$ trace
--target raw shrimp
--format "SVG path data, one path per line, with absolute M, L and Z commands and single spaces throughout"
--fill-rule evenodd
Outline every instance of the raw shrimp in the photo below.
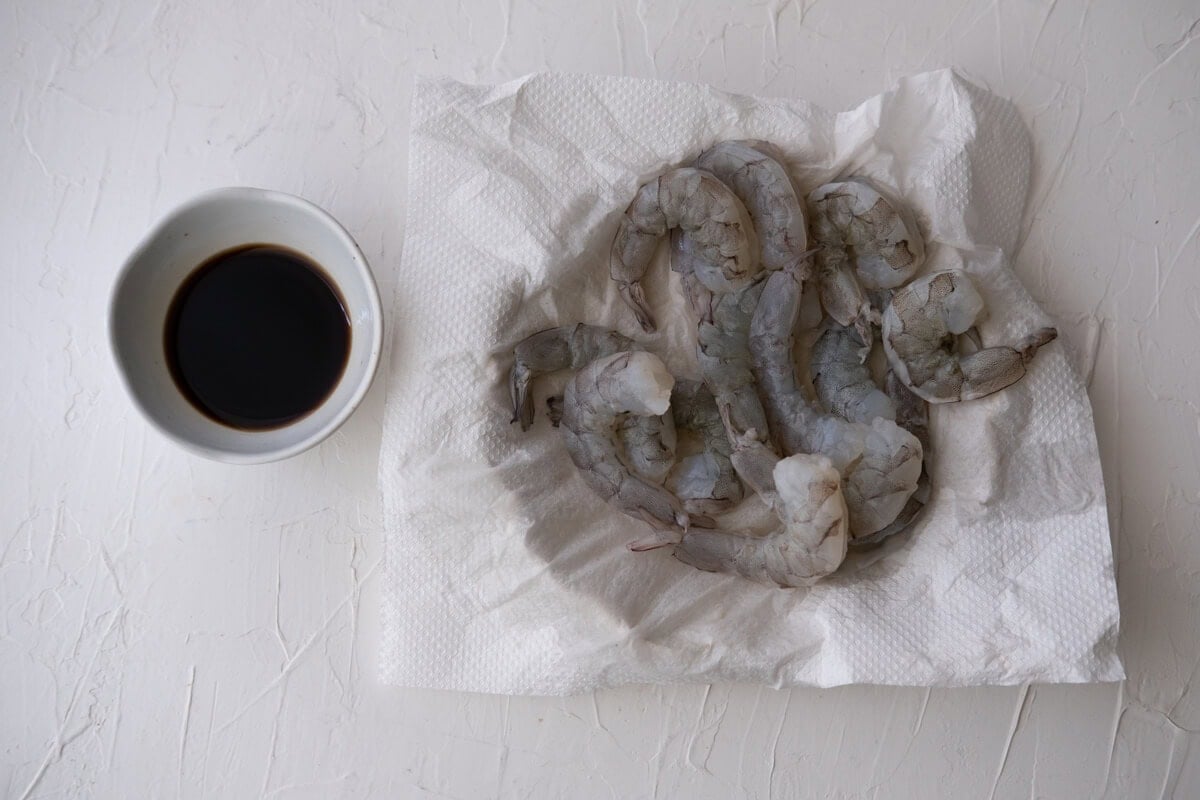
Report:
M 641 281 L 651 261 L 659 239 L 669 230 L 677 229 L 688 232 L 694 256 L 693 268 L 698 279 L 713 291 L 727 291 L 745 286 L 759 270 L 759 252 L 757 238 L 746 209 L 730 189 L 709 173 L 693 168 L 676 168 L 641 186 L 620 221 L 610 255 L 610 276 L 618 283 L 621 296 L 633 310 L 642 328 L 649 333 L 657 329 L 652 314 L 647 305 Z
M 1005 388 L 1024 376 L 1027 365 L 1039 348 L 1056 338 L 1057 330 L 1051 327 L 1039 328 L 1011 346 L 991 346 L 965 356 L 957 354 L 957 336 L 970 330 L 984 310 L 984 302 L 968 275 L 960 271 L 944 271 L 931 274 L 895 291 L 883 315 L 883 345 L 891 366 L 900 380 L 920 397 L 932 403 L 944 403 L 980 398 Z
M 706 384 L 711 390 L 724 417 L 731 440 L 751 429 L 764 441 L 768 441 L 768 425 L 755 384 L 748 346 L 750 321 L 764 288 L 766 274 L 785 268 L 807 273 L 810 265 L 804 214 L 792 180 L 776 157 L 777 151 L 768 142 L 726 141 L 711 148 L 699 157 L 696 164 L 725 181 L 745 206 L 759 235 L 761 269 L 747 285 L 717 287 L 703 279 L 704 251 L 694 232 L 679 230 L 672 232 L 672 268 L 681 274 L 681 284 L 698 321 L 698 361 Z
M 584 480 L 597 494 L 623 512 L 646 522 L 656 530 L 653 535 L 631 546 L 638 550 L 677 542 L 692 521 L 677 497 L 665 489 L 636 476 L 620 459 L 616 430 L 618 420 L 623 414 L 660 415 L 667 411 L 673 379 L 660 359 L 649 353 L 628 350 L 598 359 L 584 366 L 567 385 L 562 404 L 562 427 L 568 452 Z
M 868 366 L 859 357 L 865 344 L 854 329 L 832 323 L 813 345 L 810 363 L 811 376 L 817 397 L 826 410 L 852 422 L 868 423 L 876 417 L 892 420 L 896 419 L 896 408 L 891 398 L 877 387 Z
M 863 287 L 873 290 L 893 288 L 912 278 L 924 260 L 924 245 L 915 223 L 905 207 L 888 199 L 865 178 L 853 178 L 820 186 L 808 196 L 813 237 L 821 248 L 817 260 L 822 304 L 828 314 L 841 325 L 853 325 L 867 346 L 859 355 L 865 359 L 872 338 L 871 323 L 878 323 L 879 317 Z
M 718 144 L 700 156 L 697 165 L 710 170 L 728 183 L 747 208 L 759 233 L 762 272 L 746 287 L 719 294 L 695 278 L 697 258 L 690 233 L 672 234 L 673 268 L 681 273 L 681 282 L 693 312 L 697 315 L 698 361 L 706 384 L 711 388 L 721 412 L 729 439 L 736 441 L 751 431 L 762 442 L 770 444 L 769 427 L 756 384 L 749 346 L 751 321 L 767 284 L 767 276 L 779 270 L 790 270 L 805 276 L 811 268 L 803 210 L 792 181 L 776 156 L 774 147 L 764 142 L 744 141 Z
M 728 435 L 732 441 L 747 430 L 754 429 L 763 440 L 767 442 L 768 430 L 767 419 L 755 383 L 748 346 L 751 317 L 765 286 L 764 273 L 743 289 L 724 293 L 715 293 L 698 280 L 693 268 L 697 259 L 691 236 L 676 230 L 672 235 L 672 268 L 680 273 L 682 288 L 697 319 L 697 360 L 705 383 L 712 393 L 725 421 Z
M 854 422 L 869 422 L 876 417 L 895 420 L 899 426 L 915 436 L 922 446 L 922 465 L 916 489 L 896 518 L 881 530 L 852 540 L 854 546 L 872 545 L 908 529 L 924 509 L 930 498 L 928 416 L 927 403 L 907 389 L 890 369 L 887 374 L 886 393 L 879 390 L 871 376 L 869 368 L 859 360 L 858 356 L 862 343 L 852 328 L 839 326 L 835 323 L 814 343 L 811 359 L 812 378 L 817 396 L 827 410 Z
M 894 521 L 876 533 L 856 539 L 851 543 L 855 546 L 873 545 L 889 537 L 908 530 L 916 521 L 931 499 L 931 481 L 929 471 L 930 460 L 932 456 L 928 425 L 928 403 L 913 393 L 898 379 L 893 370 L 889 370 L 885 382 L 886 393 L 894 404 L 897 424 L 917 438 L 921 445 L 923 454 L 921 470 L 916 489 Z
M 675 558 L 702 570 L 739 574 L 754 581 L 786 587 L 806 586 L 835 571 L 845 558 L 848 541 L 848 516 L 839 473 L 825 456 L 800 454 L 781 459 L 757 439 L 751 430 L 737 442 L 734 454 L 741 474 L 746 475 L 757 493 L 770 504 L 780 521 L 780 525 L 764 537 L 721 531 L 689 531 L 674 549 Z
M 672 389 L 669 413 L 662 415 L 643 415 L 625 414 L 618 418 L 617 431 L 627 463 L 634 474 L 656 485 L 664 485 L 681 500 L 685 511 L 695 514 L 718 513 L 729 509 L 743 498 L 743 488 L 730 462 L 732 449 L 719 411 L 711 393 L 702 382 L 677 379 Z M 675 461 L 678 429 L 693 432 L 700 437 L 702 450 Z M 561 420 L 563 398 L 559 396 L 547 399 L 551 421 L 557 427 Z
M 842 475 L 852 537 L 874 534 L 892 522 L 915 490 L 921 467 L 922 449 L 919 441 L 892 421 L 877 417 L 868 424 L 851 422 L 818 410 L 801 394 L 792 359 L 793 332 L 800 306 L 801 281 L 792 269 L 772 273 L 754 315 L 749 343 L 756 375 L 774 433 L 785 453 L 817 453 L 827 456 Z
M 828 316 L 839 324 L 853 327 L 863 342 L 872 342 L 874 336 L 872 326 L 878 322 L 879 317 L 872 307 L 867 295 L 850 269 L 845 251 L 832 247 L 822 247 L 817 254 L 816 262 L 821 305 Z M 869 347 L 865 346 L 857 356 L 864 361 L 869 353 Z
M 672 412 L 659 415 L 648 415 L 626 414 L 617 421 L 618 438 L 630 467 L 636 474 L 657 485 L 662 485 L 675 465 L 676 457 L 677 431 Z
M 885 379 L 885 390 L 895 409 L 895 420 L 898 425 L 916 437 L 927 457 L 931 451 L 928 402 L 913 393 L 899 378 L 893 370 L 889 369 Z
M 666 486 L 681 500 L 686 511 L 701 514 L 717 513 L 729 509 L 743 498 L 743 488 L 732 466 L 731 459 L 732 447 L 714 397 L 703 383 L 695 381 L 677 380 L 671 392 L 671 411 L 676 429 L 698 433 L 702 443 L 702 451 L 681 458 L 670 471 Z
M 746 208 L 758 236 L 762 269 L 771 271 L 803 263 L 807 269 L 807 226 L 802 204 L 791 178 L 781 162 L 782 155 L 771 143 L 755 140 L 723 141 L 698 156 L 695 166 L 712 173 L 730 188 Z
M 564 369 L 578 369 L 597 358 L 637 347 L 632 340 L 612 330 L 580 323 L 576 325 L 547 329 L 534 334 L 521 341 L 514 349 L 514 363 L 510 373 L 510 392 L 513 409 L 513 422 L 519 421 L 523 431 L 528 429 L 534 420 L 534 404 L 529 388 L 531 381 L 538 376 Z
M 600 357 L 636 348 L 638 343 L 612 330 L 585 324 L 543 330 L 527 338 L 517 345 L 514 352 L 514 364 L 510 376 L 510 388 L 514 409 L 513 421 L 520 419 L 523 430 L 527 430 L 532 422 L 534 413 L 529 387 L 532 380 L 540 375 L 563 369 L 577 369 Z M 639 476 L 661 486 L 674 463 L 676 438 L 674 424 L 670 415 L 654 415 L 646 416 L 626 415 L 619 419 L 617 427 L 627 460 Z M 547 398 L 549 416 L 553 425 L 558 428 L 563 413 L 561 396 Z
M 677 442 L 676 428 L 673 413 L 658 415 L 623 414 L 617 418 L 616 428 L 624 459 L 634 474 L 656 485 L 662 485 L 675 465 L 675 450 Z M 559 428 L 563 413 L 563 396 L 547 397 L 548 415 L 554 427 Z M 675 389 L 672 393 L 672 412 L 674 408 Z M 685 502 L 685 510 L 690 510 Z
M 896 288 L 911 279 L 923 263 L 925 255 L 923 239 L 907 206 L 891 199 L 877 186 L 865 178 L 853 177 L 846 180 L 821 186 L 810 194 L 809 201 L 813 214 L 815 237 L 824 245 L 838 244 L 844 248 L 859 281 L 868 290 Z
M 760 281 L 738 292 L 718 295 L 709 294 L 709 301 L 700 314 L 697 329 L 697 360 L 705 382 L 712 392 L 725 420 L 728 435 L 734 439 L 749 430 L 755 430 L 763 441 L 768 441 L 769 429 L 767 417 L 755 382 L 749 350 L 750 325 L 753 313 L 765 289 L 766 281 Z

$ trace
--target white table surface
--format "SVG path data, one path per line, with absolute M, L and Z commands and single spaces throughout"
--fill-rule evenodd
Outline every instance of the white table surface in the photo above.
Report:
M 0 6 L 0 247 L 3 269 L 0 363 L 0 797 L 495 797 L 982 797 L 1200 797 L 1200 369 L 1200 9 L 1193 0 L 1157 0 L 1141 11 L 1120 0 L 916 0 L 902 5 L 870 0 L 747 3 L 734 12 L 717 2 L 338 2 L 8 0 Z M 1018 104 L 1034 135 L 1036 169 L 1017 270 L 1085 359 L 1103 459 L 1118 561 L 1126 684 L 951 690 L 867 687 L 779 692 L 750 686 L 633 687 L 574 698 L 506 698 L 382 687 L 376 680 L 381 533 L 376 471 L 384 381 L 345 427 L 318 449 L 277 465 L 232 468 L 185 455 L 147 427 L 119 387 L 104 338 L 105 300 L 119 263 L 155 219 L 199 191 L 223 185 L 260 185 L 300 194 L 326 207 L 353 232 L 373 265 L 387 303 L 403 236 L 408 110 L 413 74 L 434 72 L 487 83 L 546 68 L 702 81 L 736 92 L 799 96 L 842 109 L 914 72 L 950 64 Z

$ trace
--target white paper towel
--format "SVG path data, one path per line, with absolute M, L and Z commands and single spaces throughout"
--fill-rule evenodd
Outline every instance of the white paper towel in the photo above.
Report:
M 490 88 L 430 78 L 417 86 L 412 117 L 408 218 L 393 317 L 394 342 L 380 468 L 387 526 L 382 675 L 386 683 L 498 693 L 563 694 L 628 683 L 748 681 L 780 686 L 860 683 L 951 685 L 1119 680 L 1124 676 L 1115 652 L 1118 610 L 1102 480 L 1089 400 L 1060 342 L 1042 349 L 1022 382 L 985 400 L 933 408 L 933 500 L 916 532 L 869 554 L 854 556 L 837 575 L 808 591 L 776 589 L 683 566 L 664 551 L 634 555 L 623 546 L 644 529 L 598 500 L 579 479 L 540 402 L 564 380 L 539 382 L 538 423 L 527 435 L 511 424 L 506 379 L 513 343 L 540 328 L 583 321 L 614 327 L 647 343 L 680 376 L 696 377 L 692 329 L 661 251 L 647 289 L 663 331 L 644 337 L 608 279 L 607 254 L 619 217 L 639 184 L 722 139 L 753 137 L 778 143 L 803 191 L 844 174 L 867 175 L 897 189 L 915 210 L 930 247 L 926 270 L 963 267 L 976 277 L 992 315 L 981 328 L 985 341 L 1000 341 L 1048 321 L 1009 269 L 1029 182 L 1030 138 L 1012 105 L 946 70 L 915 76 L 848 112 L 835 114 L 801 101 L 733 96 L 703 86 L 602 77 L 538 75 Z

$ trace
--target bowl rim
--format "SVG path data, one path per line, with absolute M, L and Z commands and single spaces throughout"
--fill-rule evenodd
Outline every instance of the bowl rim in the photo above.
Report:
M 298 196 L 276 190 L 237 186 L 219 188 L 203 192 L 173 208 L 156 222 L 124 259 L 112 283 L 106 307 L 106 334 L 110 352 L 125 393 L 142 416 L 154 429 L 188 452 L 223 463 L 248 465 L 268 463 L 289 458 L 310 449 L 330 436 L 353 414 L 373 384 L 382 354 L 384 323 L 378 287 L 366 258 L 354 239 L 332 215 L 314 203 Z M 369 312 L 370 347 L 364 373 L 350 396 L 325 425 L 297 442 L 255 452 L 238 452 L 200 444 L 181 435 L 160 422 L 143 401 L 136 389 L 117 342 L 115 315 L 118 297 L 133 269 L 153 244 L 178 217 L 200 206 L 230 200 L 242 200 L 296 207 L 322 221 L 342 243 L 354 258 L 357 275 L 365 290 Z

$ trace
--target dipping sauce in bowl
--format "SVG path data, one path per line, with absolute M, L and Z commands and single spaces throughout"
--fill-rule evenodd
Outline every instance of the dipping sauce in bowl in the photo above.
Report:
M 228 463 L 255 464 L 291 457 L 325 440 L 352 414 L 370 387 L 382 351 L 383 319 L 377 288 L 366 259 L 348 232 L 329 213 L 298 197 L 264 189 L 233 187 L 206 193 L 177 208 L 156 225 L 130 255 L 116 277 L 109 306 L 109 339 L 117 370 L 136 408 L 164 435 L 195 454 Z
M 197 409 L 219 422 L 243 430 L 263 430 L 289 424 L 319 407 L 344 373 L 352 339 L 350 325 L 340 293 L 319 266 L 299 253 L 274 245 L 252 244 L 217 254 L 198 267 L 180 286 L 167 313 L 164 342 L 168 367 L 180 390 Z

